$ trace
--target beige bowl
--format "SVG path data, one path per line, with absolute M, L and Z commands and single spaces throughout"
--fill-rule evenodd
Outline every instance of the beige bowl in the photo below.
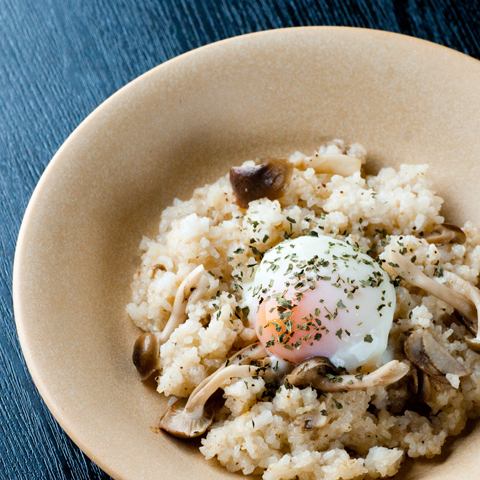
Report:
M 237 477 L 202 459 L 195 447 L 153 431 L 165 403 L 159 395 L 139 382 L 131 360 L 131 347 L 137 333 L 123 310 L 129 298 L 131 277 L 138 262 L 137 247 L 142 235 L 155 233 L 160 211 L 176 197 L 188 198 L 194 187 L 215 179 L 233 164 L 248 158 L 271 154 L 286 154 L 297 148 L 309 151 L 326 138 L 340 137 L 366 145 L 373 160 L 373 167 L 410 162 L 428 162 L 438 190 L 446 199 L 446 213 L 454 222 L 470 219 L 480 224 L 477 183 L 480 173 L 480 63 L 454 51 L 408 37 L 383 32 L 344 28 L 302 28 L 265 32 L 227 40 L 194 51 L 153 69 L 115 94 L 82 123 L 59 150 L 39 182 L 27 210 L 19 236 L 14 267 L 14 306 L 20 340 L 31 374 L 46 403 L 63 428 L 86 454 L 117 479 L 208 479 Z M 461 470 L 462 478 L 476 478 L 480 464 L 476 452 L 480 436 L 480 427 L 448 448 L 448 461 L 423 462 L 405 469 L 401 478 L 451 479 Z

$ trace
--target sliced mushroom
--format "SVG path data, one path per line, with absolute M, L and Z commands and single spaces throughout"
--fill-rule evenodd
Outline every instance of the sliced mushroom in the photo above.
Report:
M 158 334 L 151 332 L 145 332 L 140 335 L 135 342 L 132 356 L 132 360 L 137 370 L 141 377 L 142 381 L 146 380 L 159 370 L 159 355 L 160 345 L 158 337 Z
M 440 244 L 445 244 L 452 243 L 463 244 L 466 240 L 466 236 L 462 229 L 456 225 L 444 223 L 445 224 L 438 225 L 436 229 L 424 237 L 429 243 Z
M 423 338 L 422 331 L 418 330 L 409 335 L 404 344 L 404 351 L 407 358 L 422 371 L 431 375 L 441 375 L 441 372 L 432 363 L 425 351 L 423 344 Z
M 291 173 L 291 167 L 285 160 L 271 159 L 260 164 L 249 166 L 232 167 L 230 171 L 230 183 L 235 194 L 238 205 L 244 208 L 248 207 L 249 202 L 266 197 L 272 200 L 278 198 L 282 195 L 284 188 L 290 177 Z
M 470 373 L 466 367 L 453 357 L 444 345 L 438 341 L 430 331 L 424 330 L 422 336 L 424 351 L 435 367 L 444 375 L 449 374 L 457 375 L 460 377 L 468 375 Z
M 396 274 L 400 276 L 406 281 L 412 285 L 425 291 L 431 294 L 450 305 L 458 311 L 471 322 L 477 324 L 477 314 L 474 303 L 464 296 L 453 289 L 442 284 L 427 276 L 422 270 L 409 260 L 396 251 L 385 251 L 385 260 L 388 266 L 394 270 Z
M 326 154 L 324 155 L 316 155 L 308 159 L 305 163 L 307 167 L 311 167 L 318 173 L 322 173 L 334 175 L 335 174 L 343 176 L 350 176 L 357 172 L 360 172 L 362 163 L 359 158 L 341 154 Z
M 405 354 L 410 361 L 426 374 L 436 377 L 442 377 L 449 373 L 461 377 L 471 373 L 457 360 L 449 352 L 434 336 L 429 330 L 423 330 L 419 329 L 411 333 L 404 344 L 404 348 Z
M 319 363 L 314 361 L 318 359 L 311 359 L 301 364 L 297 367 L 286 377 L 286 381 L 291 384 L 297 386 L 303 386 L 310 385 L 316 389 L 328 392 L 359 390 L 377 386 L 386 386 L 396 382 L 402 378 L 408 373 L 410 368 L 408 364 L 395 360 L 389 362 L 370 373 L 353 375 L 349 374 L 336 375 L 327 373 L 328 367 L 323 357 L 318 357 Z
M 208 377 L 207 381 L 200 384 L 195 388 L 186 402 L 178 401 L 171 405 L 169 407 L 161 419 L 159 427 L 175 436 L 183 438 L 193 438 L 201 435 L 206 431 L 213 421 L 212 415 L 206 411 L 205 406 L 210 397 L 220 388 L 233 378 L 250 376 L 258 374 L 261 369 L 248 365 L 230 365 L 221 368 Z
M 480 331 L 478 321 L 479 323 L 480 307 L 480 290 L 469 282 L 457 275 L 451 272 L 445 271 L 443 276 L 455 291 L 469 299 L 475 305 L 475 315 L 471 317 L 466 318 L 467 322 L 464 322 L 469 329 L 476 335 L 472 338 L 465 338 L 466 342 L 471 349 L 475 351 L 480 351 Z
M 152 332 L 142 333 L 135 342 L 133 350 L 132 359 L 135 366 L 142 379 L 144 381 L 160 368 L 159 358 L 160 346 L 167 341 L 173 332 L 186 318 L 186 305 L 189 293 L 196 285 L 204 270 L 203 265 L 199 265 L 193 271 L 189 273 L 181 283 L 176 293 L 171 314 L 162 332 Z

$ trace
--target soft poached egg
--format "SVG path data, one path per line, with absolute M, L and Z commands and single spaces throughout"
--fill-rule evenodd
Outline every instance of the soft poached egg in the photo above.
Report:
M 298 363 L 315 356 L 325 356 L 336 366 L 351 370 L 376 366 L 386 349 L 395 307 L 395 291 L 386 273 L 374 259 L 358 250 L 352 243 L 323 236 L 303 236 L 290 240 L 285 240 L 266 252 L 254 275 L 253 281 L 245 291 L 245 304 L 250 310 L 249 316 L 259 339 L 270 354 L 293 363 Z

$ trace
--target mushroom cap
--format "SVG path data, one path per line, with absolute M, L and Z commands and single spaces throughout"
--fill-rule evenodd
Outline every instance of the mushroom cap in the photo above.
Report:
M 157 335 L 151 332 L 144 332 L 135 340 L 132 356 L 132 360 L 142 380 L 146 380 L 159 369 L 159 351 L 160 347 Z
M 404 344 L 404 350 L 407 358 L 425 373 L 432 376 L 439 377 L 448 373 L 460 376 L 468 375 L 469 371 L 458 361 L 449 352 L 435 337 L 429 330 L 415 330 L 407 339 Z
M 235 167 L 231 167 L 229 178 L 239 206 L 247 208 L 250 201 L 266 197 L 273 200 L 281 196 L 285 185 L 288 181 L 291 173 L 291 166 L 284 160 L 274 159 L 270 159 L 260 164 Z
M 169 406 L 169 407 L 162 417 L 159 424 L 160 428 L 177 437 L 184 438 L 192 438 L 200 436 L 209 428 L 213 421 L 213 415 L 207 414 L 202 405 L 191 411 L 185 409 L 186 399 L 179 399 Z
M 479 339 L 475 337 L 472 338 L 466 337 L 465 340 L 470 349 L 476 352 L 480 352 L 480 339 Z
M 329 371 L 335 371 L 335 368 L 328 358 L 319 356 L 318 357 L 314 357 L 303 362 L 296 366 L 285 379 L 286 383 L 297 386 L 302 386 L 312 384 L 314 384 L 316 377 L 325 375 Z

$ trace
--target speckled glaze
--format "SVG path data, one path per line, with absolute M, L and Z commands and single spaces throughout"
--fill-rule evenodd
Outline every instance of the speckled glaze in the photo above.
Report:
M 33 378 L 48 407 L 69 435 L 90 457 L 115 478 L 128 480 L 240 478 L 203 459 L 196 447 L 153 431 L 165 404 L 159 395 L 139 382 L 131 360 L 131 348 L 137 333 L 123 310 L 129 298 L 129 286 L 137 260 L 137 247 L 143 233 L 154 234 L 160 211 L 176 197 L 188 198 L 194 187 L 215 179 L 231 165 L 250 157 L 286 154 L 297 148 L 309 152 L 326 138 L 339 137 L 365 144 L 371 156 L 371 168 L 404 163 L 429 163 L 437 190 L 446 198 L 446 217 L 459 223 L 468 218 L 480 224 L 477 183 L 480 173 L 480 63 L 455 51 L 401 35 L 359 29 L 315 27 L 272 31 L 233 38 L 194 51 L 163 64 L 129 84 L 104 103 L 77 128 L 59 150 L 42 177 L 30 201 L 19 236 L 14 266 L 14 303 L 17 326 L 23 351 Z M 480 442 L 480 427 L 446 447 L 448 457 L 407 465 L 400 475 L 402 479 L 431 479 L 476 478 L 479 463 L 476 445 Z

